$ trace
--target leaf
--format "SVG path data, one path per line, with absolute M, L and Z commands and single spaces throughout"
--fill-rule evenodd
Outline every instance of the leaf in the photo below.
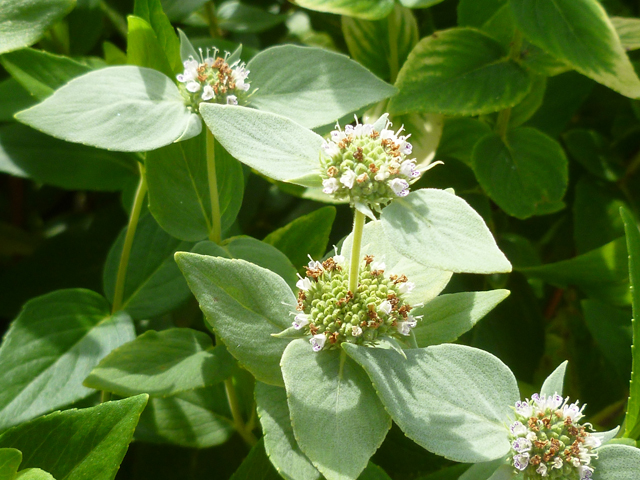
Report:
M 30 107 L 37 102 L 14 78 L 8 78 L 0 82 L 0 121 L 5 122 L 14 122 L 14 114 L 19 111 Z
M 624 173 L 621 168 L 611 161 L 615 159 L 615 155 L 605 137 L 595 130 L 579 129 L 572 129 L 562 135 L 562 138 L 569 154 L 583 166 L 589 173 L 608 181 L 616 181 Z
M 157 316 L 170 311 L 179 306 L 190 297 L 190 292 L 174 260 L 173 256 L 176 251 L 190 250 L 193 244 L 181 241 L 170 236 L 160 228 L 152 216 L 148 213 L 140 218 L 135 234 L 126 273 L 122 306 L 134 319 L 142 319 Z M 111 248 L 104 267 L 103 279 L 106 298 L 113 300 L 118 268 L 127 227 L 125 227 Z
M 22 460 L 22 455 L 20 451 L 13 448 L 0 448 L 0 480 L 14 480 L 16 474 Z
M 217 9 L 216 15 L 218 22 L 218 27 L 224 30 L 239 33 L 258 33 L 272 28 L 282 23 L 287 19 L 287 15 L 277 15 L 266 11 L 260 8 L 245 4 L 237 0 L 230 0 L 221 3 Z
M 22 0 L 18 3 L 14 0 L 0 0 L 0 54 L 26 47 L 38 41 L 49 28 L 71 11 L 75 4 L 75 0 Z
M 169 19 L 163 10 L 163 2 L 160 0 L 136 0 L 134 3 L 134 15 L 143 19 L 151 25 L 157 37 L 159 43 L 168 61 L 170 67 L 173 73 L 181 73 L 183 69 L 180 53 L 180 42 Z M 183 0 L 183 3 L 188 3 Z
M 423 8 L 427 8 L 442 2 L 444 0 L 400 0 L 400 3 L 404 6 L 408 8 L 416 8 L 414 9 Z
M 447 118 L 445 121 L 441 140 L 437 152 L 438 158 L 449 157 L 460 160 L 470 166 L 472 152 L 474 147 L 481 138 L 491 133 L 491 129 L 488 124 L 476 119 L 468 118 Z
M 287 480 L 316 480 L 320 478 L 320 474 L 310 461 L 301 450 L 296 441 L 291 423 L 290 413 L 287 403 L 287 394 L 284 388 L 268 385 L 257 381 L 255 391 L 257 409 L 264 435 L 264 444 L 267 456 L 280 475 Z
M 627 248 L 629 253 L 628 264 L 631 287 L 631 300 L 633 313 L 632 328 L 633 337 L 632 352 L 633 356 L 629 398 L 625 422 L 625 437 L 637 439 L 640 435 L 640 339 L 640 253 L 640 233 L 636 222 L 631 213 L 626 209 L 621 209 L 621 215 L 625 224 Z
M 289 340 L 271 337 L 271 333 L 276 333 L 290 326 L 290 315 L 296 303 L 295 297 L 283 279 L 270 271 L 243 260 L 233 260 L 181 252 L 176 255 L 176 260 L 190 287 L 197 299 L 208 323 L 225 343 L 233 356 L 260 381 L 274 385 L 283 385 L 279 364 L 280 358 Z
M 307 339 L 296 339 L 288 345 L 282 357 L 281 364 L 294 433 L 300 447 L 322 474 L 329 480 L 354 479 L 365 469 L 370 458 L 382 443 L 391 425 L 390 420 L 364 371 L 340 349 L 313 352 Z M 401 359 L 395 351 L 391 353 Z
M 413 282 L 415 286 L 413 290 L 404 297 L 409 303 L 414 305 L 431 301 L 445 288 L 452 276 L 452 272 L 435 268 L 427 268 L 408 257 L 403 255 L 394 249 L 394 243 L 387 238 L 381 222 L 376 221 L 365 224 L 361 247 L 361 256 L 371 255 L 379 261 L 384 261 L 386 274 L 406 275 L 409 281 Z M 345 240 L 340 251 L 347 259 L 351 259 L 352 239 L 352 233 Z
M 148 153 L 145 163 L 149 194 L 149 209 L 163 229 L 175 237 L 187 241 L 197 241 L 207 238 L 212 228 L 211 204 L 206 153 L 206 131 L 202 131 L 199 135 L 193 138 L 166 146 Z M 215 168 L 222 232 L 228 230 L 235 220 L 241 205 L 244 192 L 244 178 L 241 164 L 231 157 L 217 141 L 215 147 Z
M 640 451 L 638 448 L 622 445 L 605 445 L 597 449 L 598 457 L 593 462 L 594 471 L 593 476 L 593 480 L 636 480 L 640 479 Z
M 640 19 L 635 18 L 611 17 L 609 19 L 614 27 L 619 38 L 621 44 L 626 51 L 636 50 L 640 48 Z
M 460 476 L 459 480 L 503 480 L 501 479 L 507 480 L 513 478 L 513 467 L 510 465 L 505 465 L 506 459 L 504 457 L 488 462 L 477 463 L 471 466 L 464 474 Z M 498 477 L 498 470 L 507 470 L 505 477 Z
M 536 0 L 512 0 L 510 4 L 518 26 L 530 41 L 559 59 L 568 63 L 579 72 L 612 89 L 628 97 L 636 98 L 640 96 L 640 82 L 604 9 L 597 0 L 559 0 L 540 2 Z
M 141 417 L 135 435 L 137 440 L 158 444 L 168 444 L 191 448 L 201 449 L 223 444 L 232 436 L 234 429 L 232 422 L 228 419 L 231 415 L 229 411 L 224 387 L 221 382 L 207 387 L 180 392 L 168 397 L 151 397 L 148 405 Z
M 23 451 L 22 468 L 41 468 L 49 472 L 58 480 L 113 480 L 132 438 L 135 427 L 148 399 L 145 394 L 131 398 L 104 403 L 94 407 L 80 410 L 75 409 L 52 413 L 11 429 L 0 436 L 0 447 L 10 445 Z
M 540 393 L 542 395 L 552 396 L 556 394 L 563 395 L 565 374 L 568 361 L 564 361 L 546 378 L 541 388 Z
M 10 327 L 0 349 L 0 430 L 72 403 L 91 395 L 93 391 L 82 386 L 82 382 L 92 369 L 113 349 L 135 338 L 135 332 L 130 317 L 123 312 L 111 315 L 107 301 L 95 292 L 81 289 L 68 289 L 53 292 L 30 300 Z
M 536 214 L 542 214 L 546 205 L 561 201 L 568 185 L 568 161 L 560 144 L 556 141 L 535 129 L 526 126 L 508 131 L 504 139 L 498 134 L 490 134 L 482 138 L 475 147 L 472 154 L 472 164 L 478 181 L 490 197 L 507 213 L 520 219 L 524 219 Z
M 369 462 L 367 466 L 363 472 L 362 472 L 358 478 L 358 480 L 392 480 L 383 469 L 376 465 L 371 462 Z
M 565 288 L 571 285 L 576 285 L 590 296 L 615 305 L 625 305 L 630 303 L 629 282 L 627 259 L 627 251 L 624 238 L 619 238 L 601 247 L 570 259 L 544 265 L 517 269 L 528 277 L 541 279 L 557 287 Z
M 0 61 L 5 69 L 28 91 L 37 99 L 41 100 L 53 94 L 55 90 L 61 87 L 74 78 L 92 71 L 90 67 L 67 57 L 57 55 L 44 51 L 27 48 L 2 55 Z
M 0 171 L 18 177 L 29 178 L 42 183 L 72 190 L 102 190 L 109 191 L 120 190 L 138 177 L 137 159 L 132 155 L 118 152 L 111 152 L 81 145 L 61 141 L 20 124 L 0 126 Z
M 145 19 L 130 14 L 127 18 L 128 29 L 127 38 L 127 64 L 150 68 L 158 71 L 173 79 L 173 70 L 153 28 Z
M 546 88 L 547 78 L 544 76 L 532 76 L 532 88 L 522 101 L 517 105 L 511 109 L 511 114 L 509 120 L 509 127 L 514 128 L 523 124 L 529 120 L 541 106 L 543 101 Z
M 460 0 L 457 10 L 458 18 L 458 25 L 477 28 L 498 41 L 507 48 L 514 37 L 516 28 L 514 19 L 510 9 L 508 0 Z
M 178 89 L 170 79 L 161 73 L 150 69 L 131 66 L 115 66 L 101 69 L 74 79 L 38 105 L 16 114 L 18 120 L 57 138 L 68 141 L 119 151 L 149 151 L 168 144 L 180 137 L 190 124 L 192 113 L 185 107 L 183 99 Z
M 410 439 L 432 452 L 458 462 L 484 462 L 502 457 L 510 451 L 509 434 L 507 424 L 512 415 L 511 408 L 520 398 L 515 378 L 506 365 L 489 353 L 469 347 L 451 344 L 405 350 L 407 360 L 390 350 L 374 349 L 343 343 L 343 350 L 363 367 L 371 379 L 380 399 L 395 422 Z
M 391 99 L 389 109 L 394 113 L 404 113 L 417 111 L 469 116 L 489 113 L 515 106 L 522 101 L 531 88 L 531 80 L 528 73 L 512 60 L 507 57 L 504 48 L 496 41 L 480 31 L 469 28 L 456 28 L 435 33 L 420 41 L 412 51 L 400 72 L 396 84 L 400 93 Z
M 207 334 L 188 328 L 174 328 L 157 332 L 152 330 L 146 332 L 130 342 L 114 350 L 94 368 L 84 382 L 85 386 L 114 393 L 121 396 L 129 396 L 143 393 L 164 397 L 218 383 L 231 375 L 235 361 L 228 353 L 224 345 L 213 347 L 211 339 Z
M 397 89 L 379 79 L 365 68 L 344 55 L 318 48 L 285 45 L 272 47 L 261 52 L 248 63 L 247 67 L 251 72 L 250 78 L 252 89 L 258 89 L 250 98 L 250 105 L 262 111 L 274 113 L 287 117 L 305 127 L 313 128 L 332 123 L 352 112 L 378 102 L 395 94 Z
M 270 462 L 265 450 L 264 444 L 261 438 L 252 448 L 248 455 L 235 473 L 231 476 L 230 480 L 280 480 L 281 478 Z
M 52 475 L 45 471 L 37 468 L 32 468 L 28 469 L 22 470 L 17 474 L 16 480 L 55 480 Z
M 233 157 L 275 180 L 286 181 L 307 186 L 320 185 L 319 164 L 320 147 L 323 141 L 322 137 L 283 116 L 242 107 L 202 103 L 200 107 L 200 112 L 205 122 L 215 137 Z
M 424 305 L 413 310 L 413 316 L 423 316 L 423 318 L 412 331 L 419 347 L 425 347 L 442 343 L 454 342 L 461 335 L 469 330 L 489 312 L 511 293 L 507 290 L 493 290 L 485 292 L 465 292 L 438 296 Z
M 304 8 L 317 11 L 343 15 L 371 20 L 375 20 L 387 17 L 393 8 L 393 0 L 297 0 L 297 4 Z
M 393 76 L 397 76 L 398 71 L 419 39 L 418 25 L 415 17 L 409 9 L 396 4 L 394 9 L 388 18 L 374 21 L 360 19 L 347 16 L 342 16 L 342 31 L 351 57 L 381 78 L 387 80 Z
M 162 6 L 167 15 L 172 22 L 183 20 L 191 13 L 203 6 L 207 0 L 161 0 Z
M 456 272 L 479 273 L 511 272 L 511 265 L 496 245 L 491 233 L 480 216 L 462 199 L 446 191 L 434 189 L 422 189 L 411 193 L 407 197 L 394 199 L 382 212 L 381 219 L 387 239 L 399 253 L 423 266 Z
M 335 207 L 327 206 L 297 218 L 283 227 L 274 231 L 265 237 L 263 241 L 275 247 L 287 256 L 295 267 L 299 268 L 307 263 L 308 255 L 315 259 L 322 258 L 327 250 L 327 245 L 336 213 Z

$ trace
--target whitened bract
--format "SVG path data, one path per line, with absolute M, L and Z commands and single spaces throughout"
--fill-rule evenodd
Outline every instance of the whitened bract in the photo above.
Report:
M 362 345 L 371 345 L 381 337 L 396 337 L 401 338 L 408 335 L 419 319 L 410 314 L 412 307 L 405 301 L 405 297 L 415 286 L 403 275 L 399 276 L 395 275 L 386 276 L 384 272 L 385 266 L 383 262 L 375 262 L 372 256 L 365 256 L 360 271 L 357 290 L 352 293 L 348 288 L 348 267 L 343 256 L 337 255 L 321 262 L 311 260 L 306 268 L 307 276 L 298 280 L 298 311 L 293 322 L 294 327 L 311 335 L 310 341 L 315 351 L 333 348 L 345 341 Z
M 408 136 L 401 135 L 402 127 L 396 132 L 390 129 L 392 125 L 384 114 L 375 124 L 365 124 L 347 125 L 343 132 L 338 124 L 331 134 L 331 139 L 324 142 L 321 148 L 320 162 L 324 193 L 330 194 L 339 200 L 348 199 L 352 206 L 361 203 L 378 210 L 394 198 L 408 195 L 410 183 L 420 176 L 415 159 L 406 158 L 412 153 L 412 145 L 407 141 Z
M 176 76 L 180 83 L 179 87 L 188 104 L 197 112 L 200 102 L 237 105 L 245 103 L 250 84 L 246 82 L 249 72 L 246 68 L 246 65 L 238 60 L 229 65 L 228 61 L 230 54 L 226 52 L 224 58 L 218 56 L 218 50 L 214 47 L 211 52 L 208 48 L 205 57 L 201 48 L 198 60 L 191 57 L 183 62 L 184 72 Z
M 591 479 L 595 468 L 591 464 L 592 457 L 598 457 L 594 450 L 601 445 L 600 440 L 588 431 L 589 424 L 580 425 L 579 421 L 583 416 L 584 404 L 581 408 L 578 402 L 568 404 L 569 399 L 564 399 L 559 395 L 548 396 L 535 394 L 530 398 L 515 404 L 516 421 L 510 426 L 511 452 L 511 462 L 517 473 L 522 472 L 525 480 L 542 479 L 584 480 Z

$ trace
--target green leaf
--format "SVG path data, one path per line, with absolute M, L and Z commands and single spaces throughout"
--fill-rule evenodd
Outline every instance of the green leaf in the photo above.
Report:
M 414 305 L 431 301 L 445 288 L 452 276 L 452 272 L 435 268 L 427 268 L 395 250 L 395 243 L 387 238 L 381 222 L 370 222 L 365 225 L 361 246 L 361 255 L 371 255 L 379 261 L 383 260 L 386 266 L 385 270 L 386 274 L 406 275 L 415 285 L 414 289 L 405 297 L 409 303 Z M 352 235 L 349 235 L 342 244 L 341 252 L 347 259 L 351 259 Z
M 0 448 L 0 480 L 14 480 L 16 474 L 22 460 L 22 455 L 20 451 L 13 448 Z
M 414 309 L 412 315 L 417 316 L 421 315 L 424 317 L 412 331 L 419 347 L 425 347 L 455 341 L 458 337 L 472 328 L 481 319 L 510 294 L 509 290 L 494 290 L 483 292 L 465 292 L 438 296 L 421 307 Z
M 460 0 L 457 10 L 458 18 L 458 24 L 461 26 L 477 28 L 498 41 L 507 48 L 514 37 L 515 31 L 515 21 L 510 9 L 508 0 Z
M 55 480 L 53 476 L 47 472 L 43 470 L 36 468 L 31 468 L 29 469 L 22 470 L 17 474 L 16 480 Z
M 221 382 L 211 386 L 185 391 L 166 397 L 151 397 L 148 405 L 141 417 L 135 434 L 136 440 L 152 443 L 178 445 L 184 447 L 201 449 L 225 443 L 232 436 L 234 429 L 232 422 L 228 419 L 231 415 L 229 411 L 224 387 Z
M 459 480 L 460 476 L 467 470 L 469 469 L 469 464 L 455 464 L 455 465 L 448 467 L 443 468 L 431 474 L 421 477 L 420 476 L 420 480 Z
M 576 160 L 590 173 L 605 180 L 612 181 L 616 181 L 624 173 L 620 167 L 612 163 L 615 154 L 610 147 L 609 143 L 604 136 L 595 130 L 579 129 L 572 129 L 562 135 L 562 138 L 569 154 Z
M 510 4 L 519 28 L 530 41 L 559 59 L 568 63 L 579 72 L 608 87 L 624 95 L 634 98 L 640 97 L 640 82 L 622 46 L 615 30 L 604 9 L 597 0 L 559 0 L 540 2 L 536 0 L 512 0 Z
M 484 462 L 502 457 L 510 451 L 509 433 L 507 424 L 512 416 L 512 407 L 520 397 L 515 377 L 505 364 L 489 353 L 469 347 L 451 344 L 405 350 L 407 361 L 391 350 L 375 349 L 344 343 L 342 348 L 365 369 L 386 409 L 396 423 L 410 439 L 432 452 L 459 462 Z
M 150 68 L 158 71 L 173 79 L 173 70 L 153 28 L 147 21 L 134 15 L 127 16 L 128 29 L 127 38 L 127 64 Z
M 564 385 L 564 380 L 568 361 L 564 361 L 547 377 L 542 385 L 540 392 L 541 396 L 542 395 L 552 396 L 556 394 L 563 395 Z
M 94 368 L 84 382 L 84 386 L 115 393 L 121 396 L 130 396 L 142 393 L 164 397 L 174 395 L 181 392 L 209 386 L 222 381 L 231 375 L 235 362 L 223 345 L 214 347 L 209 335 L 187 328 L 174 328 L 157 332 L 152 330 L 146 332 L 130 342 L 114 350 Z
M 208 0 L 161 0 L 162 5 L 166 14 L 172 22 L 183 20 L 191 13 L 203 6 Z
M 317 48 L 284 45 L 272 47 L 261 52 L 248 63 L 247 67 L 251 72 L 250 78 L 252 89 L 258 88 L 250 98 L 250 105 L 260 110 L 283 115 L 308 128 L 313 128 L 335 122 L 350 113 L 396 94 L 396 89 L 381 80 L 359 64 L 344 55 Z
M 624 238 L 619 238 L 599 248 L 570 259 L 544 265 L 517 269 L 529 277 L 541 279 L 557 287 L 565 288 L 571 285 L 576 285 L 589 296 L 616 305 L 626 305 L 630 303 L 629 280 L 627 262 L 627 250 Z
M 637 439 L 640 435 L 640 340 L 640 233 L 636 222 L 631 213 L 626 209 L 621 209 L 621 213 L 625 226 L 627 247 L 629 254 L 628 260 L 632 297 L 633 318 L 632 322 L 633 342 L 632 350 L 633 354 L 632 373 L 630 385 L 630 391 L 625 422 L 625 437 Z
M 14 121 L 14 114 L 19 111 L 30 107 L 37 101 L 13 78 L 8 78 L 0 82 L 0 121 L 5 122 L 10 122 Z
M 205 122 L 215 137 L 233 157 L 264 174 L 276 180 L 292 182 L 307 186 L 320 186 L 319 165 L 320 148 L 323 141 L 322 137 L 281 115 L 242 107 L 202 103 L 200 107 L 200 112 Z
M 48 29 L 66 15 L 75 6 L 75 0 L 22 0 L 18 3 L 14 0 L 0 0 L 0 54 L 26 47 L 38 41 Z
M 498 42 L 478 30 L 467 28 L 455 28 L 435 33 L 420 41 L 413 50 L 400 71 L 396 85 L 399 90 L 398 95 L 392 98 L 389 108 L 394 113 L 403 113 L 417 111 L 469 116 L 489 113 L 515 106 L 522 101 L 531 88 L 531 80 L 529 74 L 516 63 L 508 58 L 504 49 Z
M 132 155 L 118 152 L 111 152 L 81 145 L 61 141 L 20 124 L 13 124 L 0 127 L 0 171 L 18 177 L 29 178 L 42 183 L 72 190 L 104 190 L 108 191 L 121 190 L 138 177 L 137 159 Z
M 5 69 L 28 91 L 37 99 L 41 100 L 51 95 L 56 90 L 74 78 L 92 71 L 90 67 L 67 57 L 52 54 L 44 51 L 27 48 L 2 55 L 0 61 Z
M 568 185 L 568 161 L 560 144 L 536 129 L 524 127 L 509 130 L 504 138 L 497 134 L 490 134 L 481 139 L 474 149 L 472 155 L 472 164 L 478 181 L 490 197 L 507 213 L 520 219 L 524 219 L 536 214 L 545 214 L 544 207 L 561 201 Z
M 68 141 L 119 151 L 143 151 L 152 150 L 171 143 L 182 135 L 190 126 L 192 114 L 185 106 L 179 90 L 171 80 L 161 73 L 150 69 L 131 66 L 106 67 L 86 74 L 71 81 L 41 103 L 15 115 L 18 120 L 55 137 Z
M 506 459 L 504 458 L 498 458 L 498 459 L 488 462 L 477 463 L 471 466 L 464 474 L 459 477 L 459 480 L 508 480 L 514 477 L 512 465 L 505 465 Z M 503 470 L 506 470 L 504 476 L 500 476 Z
M 258 33 L 270 29 L 283 22 L 287 19 L 287 15 L 277 15 L 266 11 L 260 8 L 245 4 L 237 0 L 231 0 L 221 3 L 217 9 L 216 14 L 219 28 L 228 31 L 240 33 Z
M 422 189 L 411 193 L 407 197 L 394 199 L 382 212 L 381 219 L 387 239 L 399 253 L 423 266 L 455 272 L 481 273 L 511 272 L 511 265 L 496 245 L 491 233 L 482 219 L 464 200 L 446 191 L 434 189 Z
M 206 320 L 220 338 L 224 341 L 232 355 L 259 380 L 272 385 L 282 385 L 282 378 L 279 366 L 280 358 L 289 340 L 275 338 L 270 335 L 290 326 L 290 313 L 295 308 L 296 300 L 291 290 L 282 278 L 268 270 L 242 260 L 233 260 L 181 252 L 176 255 L 176 260 L 207 319 Z
M 520 103 L 511 109 L 511 114 L 509 120 L 509 127 L 512 128 L 522 125 L 530 119 L 540 107 L 543 101 L 546 88 L 547 78 L 544 76 L 532 76 L 532 87 L 530 91 Z
M 605 445 L 597 449 L 598 457 L 593 462 L 594 471 L 593 476 L 593 480 L 636 480 L 640 479 L 640 451 L 638 448 L 622 445 Z
M 250 237 L 241 236 L 232 238 L 227 240 L 220 245 L 209 241 L 199 242 L 192 250 L 193 253 L 233 259 L 242 259 L 269 270 L 277 274 L 293 289 L 297 280 L 295 269 L 287 257 L 280 251 L 276 248 L 266 243 Z
M 190 292 L 174 260 L 173 256 L 176 251 L 190 250 L 193 244 L 181 241 L 172 237 L 162 230 L 151 215 L 147 212 L 139 221 L 134 238 L 125 279 L 122 309 L 126 311 L 135 319 L 143 319 L 157 316 L 170 311 L 179 306 L 190 297 Z M 126 233 L 126 226 L 111 248 L 105 264 L 103 276 L 105 295 L 111 302 L 113 298 L 119 263 Z
M 149 209 L 163 229 L 175 237 L 187 241 L 197 241 L 207 238 L 212 228 L 211 204 L 206 153 L 206 131 L 202 131 L 199 136 L 149 152 L 145 162 L 149 194 Z M 229 155 L 219 142 L 215 143 L 215 164 L 219 206 L 221 215 L 221 227 L 223 232 L 229 229 L 235 220 L 242 202 L 244 190 L 244 178 L 241 164 Z
M 616 31 L 623 47 L 626 51 L 630 51 L 640 49 L 640 19 L 636 18 L 610 17 L 610 20 Z
M 392 14 L 388 18 L 374 21 L 364 20 L 347 16 L 342 16 L 342 31 L 351 57 L 380 77 L 386 80 L 390 79 L 393 71 L 394 78 L 410 52 L 418 41 L 419 35 L 417 21 L 411 10 L 396 4 Z
M 321 259 L 327 250 L 327 246 L 336 213 L 335 207 L 327 206 L 297 218 L 285 226 L 270 233 L 263 241 L 275 247 L 287 256 L 295 267 L 299 268 L 307 263 L 308 255 L 315 259 Z
M 136 0 L 134 4 L 134 15 L 143 19 L 151 25 L 155 33 L 172 71 L 177 74 L 183 71 L 183 67 L 180 55 L 180 42 L 172 25 L 167 16 L 163 10 L 163 2 L 160 0 Z
M 111 315 L 107 301 L 95 292 L 81 289 L 60 290 L 30 300 L 10 327 L 0 349 L 0 430 L 72 403 L 91 395 L 93 391 L 83 386 L 82 382 L 92 369 L 113 349 L 135 338 L 135 332 L 130 317 L 123 312 Z
M 265 451 L 265 447 L 262 438 L 252 448 L 248 455 L 235 473 L 231 476 L 230 480 L 281 480 L 280 476 L 271 464 Z
M 436 155 L 440 158 L 450 157 L 460 160 L 470 166 L 472 152 L 474 147 L 481 138 L 491 133 L 491 129 L 488 124 L 476 119 L 468 118 L 446 118 L 441 138 Z
M 370 458 L 382 443 L 391 425 L 390 420 L 364 371 L 340 349 L 314 352 L 306 339 L 296 339 L 288 345 L 282 357 L 281 364 L 294 433 L 300 447 L 322 474 L 329 480 L 355 479 L 365 468 Z M 401 359 L 397 352 L 390 352 Z
M 317 11 L 343 15 L 371 20 L 375 20 L 387 17 L 393 8 L 393 0 L 297 0 L 297 4 L 304 8 Z
M 123 400 L 104 403 L 95 407 L 79 410 L 75 409 L 52 413 L 16 427 L 0 435 L 0 447 L 11 445 L 23 452 L 22 468 L 41 468 L 49 472 L 58 480 L 113 480 L 132 438 L 135 427 L 148 398 L 145 394 Z
M 310 461 L 301 450 L 295 439 L 287 401 L 287 393 L 284 388 L 268 385 L 257 381 L 255 389 L 255 394 L 257 409 L 264 435 L 264 444 L 267 456 L 280 475 L 287 480 L 316 480 L 320 478 L 320 474 Z
M 412 8 L 416 9 L 421 8 L 427 8 L 442 2 L 444 0 L 400 0 L 400 3 L 404 6 L 408 8 Z

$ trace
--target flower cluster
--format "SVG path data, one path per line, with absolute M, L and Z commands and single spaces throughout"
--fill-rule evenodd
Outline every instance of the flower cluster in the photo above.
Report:
M 311 260 L 306 268 L 307 276 L 296 283 L 299 289 L 297 311 L 293 324 L 295 328 L 311 335 L 310 343 L 315 351 L 337 346 L 344 342 L 360 344 L 373 344 L 378 337 L 397 337 L 409 335 L 411 328 L 415 327 L 419 318 L 410 314 L 412 307 L 403 298 L 414 288 L 414 284 L 408 281 L 405 275 L 384 275 L 385 263 L 375 262 L 372 256 L 365 256 L 360 271 L 356 293 L 348 290 L 348 270 L 344 256 L 336 255 L 322 262 Z
M 204 102 L 235 105 L 242 103 L 250 86 L 246 81 L 249 71 L 244 63 L 239 60 L 234 61 L 229 65 L 230 54 L 226 52 L 224 58 L 217 56 L 218 50 L 214 48 L 212 53 L 208 48 L 204 58 L 202 49 L 200 49 L 200 59 L 195 59 L 191 57 L 183 63 L 185 69 L 182 74 L 177 75 L 177 80 L 181 83 L 180 88 L 189 105 L 197 111 L 199 103 Z
M 416 160 L 406 158 L 412 151 L 412 146 L 407 140 L 409 136 L 400 135 L 402 128 L 395 132 L 389 129 L 392 125 L 384 115 L 374 124 L 365 124 L 347 125 L 343 132 L 337 124 L 337 130 L 331 131 L 331 139 L 323 143 L 320 157 L 323 191 L 339 200 L 348 199 L 352 205 L 359 203 L 372 206 L 378 210 L 397 196 L 406 196 L 409 192 L 409 183 L 421 175 L 416 166 Z M 383 124 L 384 128 L 376 129 Z
M 525 480 L 544 479 L 586 480 L 592 478 L 594 468 L 590 465 L 592 457 L 598 456 L 592 451 L 601 445 L 601 441 L 586 430 L 589 424 L 580 425 L 579 421 L 583 416 L 584 404 L 581 408 L 578 401 L 568 405 L 568 398 L 564 399 L 559 395 L 549 396 L 534 394 L 531 399 L 515 403 L 516 421 L 510 426 L 512 453 L 512 464 L 517 472 L 523 472 Z

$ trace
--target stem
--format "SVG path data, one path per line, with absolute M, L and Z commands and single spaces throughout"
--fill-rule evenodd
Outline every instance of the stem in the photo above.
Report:
M 136 192 L 132 208 L 118 268 L 112 307 L 112 313 L 121 309 L 122 305 L 126 275 L 131 250 L 144 199 L 147 191 L 147 186 L 144 165 L 139 162 L 140 176 L 139 184 Z
M 213 1 L 206 2 L 205 10 L 209 24 L 209 32 L 212 37 L 215 38 L 221 37 L 221 33 L 218 25 L 216 13 L 216 9 L 215 5 Z
M 350 266 L 349 275 L 349 290 L 355 295 L 357 289 L 359 273 L 360 257 L 364 225 L 366 220 L 366 218 L 364 214 L 357 210 L 355 212 L 353 234 Z
M 500 136 L 504 138 L 506 134 L 508 129 L 511 112 L 511 108 L 506 108 L 508 109 L 501 110 L 498 115 L 496 123 L 495 130 Z
M 127 22 L 123 16 L 119 14 L 116 10 L 109 6 L 105 1 L 101 1 L 99 5 L 101 9 L 109 19 L 116 30 L 124 39 L 127 39 L 128 33 L 128 29 Z
M 390 54 L 389 60 L 390 74 L 390 83 L 394 84 L 396 80 L 399 70 L 398 47 L 398 38 L 395 10 L 395 8 L 388 17 L 388 30 Z
M 237 431 L 249 446 L 255 445 L 258 441 L 251 431 L 247 429 L 241 415 L 240 408 L 236 392 L 232 378 L 228 378 L 224 382 L 227 397 L 235 427 Z
M 105 403 L 111 400 L 111 393 L 107 391 L 101 391 L 100 394 L 100 403 Z
M 211 132 L 207 127 L 206 132 L 206 151 L 209 189 L 210 195 L 212 220 L 209 235 L 209 239 L 214 242 L 219 244 L 221 240 L 221 219 L 217 183 L 215 159 L 215 138 Z

